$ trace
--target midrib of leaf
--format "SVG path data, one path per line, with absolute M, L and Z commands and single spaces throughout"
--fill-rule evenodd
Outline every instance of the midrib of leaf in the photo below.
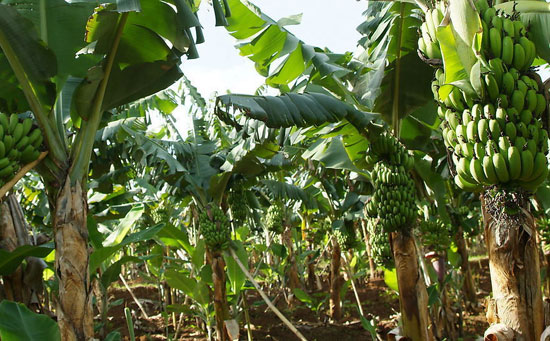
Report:
M 48 42 L 47 28 L 46 9 L 46 0 L 40 0 L 39 3 L 40 26 L 40 32 L 41 40 L 43 40 L 46 44 L 47 46 Z
M 93 105 L 89 120 L 81 130 L 82 133 L 79 146 L 78 149 L 73 151 L 76 155 L 74 163 L 69 173 L 72 185 L 82 180 L 87 174 L 96 133 L 100 123 L 102 115 L 102 106 L 107 86 L 118 48 L 128 16 L 130 12 L 122 13 L 118 23 L 114 40 L 111 49 L 107 55 L 104 70 L 104 77 L 101 81 L 92 105 Z
M 399 27 L 399 31 L 397 47 L 398 47 L 396 57 L 395 74 L 393 94 L 392 113 L 392 124 L 395 136 L 399 137 L 400 133 L 399 129 L 400 125 L 399 118 L 399 86 L 400 82 L 401 54 L 401 45 L 403 33 L 404 9 L 404 3 L 400 3 L 400 9 L 398 23 Z

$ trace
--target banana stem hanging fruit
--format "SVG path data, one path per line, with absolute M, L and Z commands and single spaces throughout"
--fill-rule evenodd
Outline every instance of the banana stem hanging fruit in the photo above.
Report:
M 216 205 L 208 205 L 203 212 L 200 213 L 199 220 L 199 224 L 200 230 L 204 238 L 206 244 L 210 250 L 215 251 L 225 250 L 229 245 L 231 238 L 231 231 L 230 222 L 225 213 Z
M 387 132 L 372 140 L 367 152 L 366 161 L 368 165 L 373 167 L 371 175 L 375 190 L 371 200 L 366 205 L 366 211 L 369 217 L 378 219 L 378 226 L 382 227 L 385 233 L 398 231 L 405 232 L 410 230 L 417 216 L 417 211 L 415 201 L 415 184 L 408 172 L 414 165 L 414 160 L 403 145 L 392 135 Z
M 458 87 L 454 87 L 447 98 L 442 101 L 439 97 L 439 88 L 445 84 L 444 69 L 438 69 L 431 88 L 439 105 L 438 115 L 442 121 L 443 138 L 447 147 L 451 153 L 455 171 L 454 179 L 457 185 L 464 190 L 476 192 L 493 185 L 512 187 L 520 187 L 528 191 L 535 191 L 548 177 L 548 132 L 543 125 L 543 118 L 547 110 L 547 101 L 540 79 L 535 73 L 529 70 L 536 56 L 535 44 L 529 39 L 527 29 L 520 20 L 499 12 L 488 4 L 486 0 L 477 0 L 476 5 L 480 15 L 483 29 L 481 54 L 479 58 L 483 60 L 479 82 L 482 86 L 481 97 L 473 98 Z M 431 14 L 426 16 L 426 25 L 433 20 Z M 425 55 L 428 51 L 423 49 L 425 42 L 418 47 Z

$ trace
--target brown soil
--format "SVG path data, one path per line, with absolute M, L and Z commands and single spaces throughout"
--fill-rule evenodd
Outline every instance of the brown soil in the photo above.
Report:
M 344 300 L 344 318 L 338 322 L 330 321 L 325 313 L 328 302 L 322 305 L 319 312 L 312 311 L 302 304 L 296 304 L 294 308 L 290 309 L 281 293 L 274 290 L 267 294 L 276 301 L 276 305 L 293 323 L 308 340 L 338 341 L 355 340 L 370 340 L 369 333 L 364 330 L 360 322 L 352 291 L 350 287 Z M 123 336 L 123 340 L 128 340 L 128 332 L 124 315 L 124 307 L 129 307 L 133 314 L 136 336 L 137 340 L 166 340 L 166 326 L 168 321 L 168 331 L 172 337 L 174 330 L 171 317 L 166 322 L 161 312 L 158 289 L 155 287 L 132 283 L 132 291 L 141 302 L 150 319 L 145 318 L 127 290 L 121 285 L 109 291 L 110 301 L 123 299 L 123 304 L 110 308 L 107 332 L 118 330 Z M 389 289 L 381 277 L 368 282 L 358 282 L 359 295 L 363 305 L 363 309 L 368 319 L 375 318 L 378 326 L 377 333 L 384 338 L 388 331 L 396 327 L 396 317 L 399 310 L 398 296 Z M 267 307 L 256 291 L 250 290 L 247 294 L 247 301 L 250 307 L 251 330 L 254 340 L 277 340 L 292 341 L 298 339 Z M 475 281 L 478 286 L 478 306 L 469 308 L 469 311 L 462 312 L 463 322 L 463 340 L 474 340 L 488 328 L 484 314 L 484 301 L 491 291 L 487 259 L 478 262 L 471 262 L 472 270 L 475 275 Z M 186 316 L 178 333 L 178 340 L 206 340 L 201 320 Z M 244 314 L 241 318 L 240 340 L 247 340 Z M 320 302 L 326 293 L 311 293 L 310 295 Z

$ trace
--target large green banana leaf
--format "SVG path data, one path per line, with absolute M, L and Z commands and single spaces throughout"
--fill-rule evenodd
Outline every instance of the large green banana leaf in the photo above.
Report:
M 433 96 L 430 90 L 430 83 L 433 77 L 433 69 L 421 61 L 417 55 L 418 29 L 421 23 L 420 10 L 414 4 L 407 2 L 382 2 L 370 1 L 364 14 L 366 21 L 357 28 L 364 36 L 359 42 L 363 48 L 363 52 L 359 57 L 368 71 L 357 81 L 354 91 L 360 99 L 363 104 L 382 116 L 387 122 L 391 123 L 406 116 L 427 103 Z
M 263 122 L 269 127 L 277 128 L 290 127 L 304 127 L 322 125 L 328 122 L 339 122 L 345 119 L 362 131 L 378 116 L 360 111 L 345 103 L 331 96 L 317 93 L 307 93 L 301 94 L 287 93 L 280 96 L 258 96 L 230 94 L 218 97 L 216 105 L 220 116 L 229 115 L 229 108 L 238 109 L 246 116 Z
M 285 86 L 300 77 L 308 67 L 313 66 L 323 78 L 330 75 L 343 76 L 351 71 L 333 62 L 331 54 L 312 46 L 308 45 L 284 28 L 285 20 L 275 21 L 263 13 L 255 6 L 246 0 L 228 0 L 233 15 L 227 20 L 229 24 L 226 28 L 232 36 L 242 41 L 238 46 L 242 56 L 246 56 L 256 64 L 256 69 L 259 73 L 267 78 L 266 84 L 276 87 Z M 274 70 L 272 65 L 278 65 Z

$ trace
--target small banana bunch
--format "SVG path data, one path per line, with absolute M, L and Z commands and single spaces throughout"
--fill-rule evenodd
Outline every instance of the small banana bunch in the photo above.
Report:
M 231 229 L 229 220 L 224 212 L 216 205 L 210 205 L 205 208 L 205 211 L 201 212 L 199 216 L 199 224 L 200 230 L 205 240 L 206 245 L 213 251 L 226 250 L 231 239 Z
M 394 264 L 393 257 L 389 241 L 388 235 L 385 233 L 381 233 L 377 232 L 376 219 L 371 218 L 367 218 L 367 231 L 369 235 L 369 241 L 371 248 L 371 255 L 375 264 L 387 268 L 393 268 Z
M 388 133 L 384 133 L 372 142 L 367 151 L 366 159 L 368 163 L 376 162 L 371 173 L 371 177 L 375 190 L 371 199 L 366 205 L 366 211 L 369 217 L 375 218 L 379 218 L 378 224 L 386 232 L 393 232 L 399 230 L 409 230 L 416 217 L 415 190 L 415 184 L 407 172 L 414 166 L 414 160 L 412 156 L 408 154 L 404 146 L 394 137 Z
M 40 129 L 33 126 L 33 121 L 30 117 L 20 120 L 18 114 L 12 114 L 8 117 L 5 113 L 0 113 L 0 186 L 11 180 L 18 170 L 24 165 L 36 160 L 40 154 L 39 149 L 43 141 L 42 133 Z
M 357 246 L 358 242 L 357 238 L 356 233 L 353 227 L 348 224 L 345 224 L 340 227 L 334 230 L 333 232 L 336 239 L 343 250 L 351 250 Z
M 285 215 L 284 208 L 281 204 L 277 203 L 272 205 L 268 208 L 267 213 L 265 219 L 265 224 L 269 231 L 279 234 L 284 231 Z
M 420 27 L 420 36 L 418 42 L 418 48 L 428 59 L 442 59 L 442 56 L 436 34 L 437 28 L 443 19 L 445 11 L 444 3 L 441 0 L 436 8 L 428 9 L 425 13 L 425 20 Z
M 234 223 L 240 225 L 245 224 L 248 213 L 248 204 L 246 196 L 241 186 L 239 188 L 232 190 L 229 195 L 228 200 L 229 205 L 231 209 L 232 216 Z
M 456 86 L 443 101 L 439 96 L 439 88 L 445 84 L 445 75 L 442 69 L 437 69 L 432 86 L 435 99 L 439 102 L 438 115 L 442 121 L 442 134 L 446 145 L 452 153 L 452 159 L 456 170 L 455 183 L 464 190 L 476 192 L 487 186 L 502 185 L 519 187 L 532 192 L 548 177 L 548 163 L 547 156 L 549 148 L 548 133 L 542 123 L 548 104 L 541 85 L 536 75 L 527 71 L 536 57 L 535 45 L 527 36 L 527 32 L 521 21 L 503 15 L 488 5 L 487 0 L 477 0 L 476 5 L 481 15 L 483 28 L 482 45 L 482 53 L 485 61 L 479 82 L 481 88 L 476 94 L 468 93 Z

